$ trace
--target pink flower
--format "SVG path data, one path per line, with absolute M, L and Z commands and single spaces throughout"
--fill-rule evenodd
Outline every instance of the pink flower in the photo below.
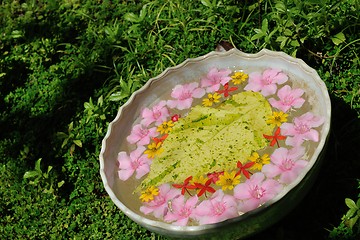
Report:
M 145 205 L 140 207 L 140 211 L 144 213 L 145 214 L 153 213 L 153 215 L 157 218 L 161 218 L 165 216 L 167 214 L 169 205 L 168 202 L 169 201 L 177 197 L 181 194 L 180 190 L 171 188 L 169 184 L 163 184 L 158 188 L 159 190 L 159 194 L 153 198 L 155 199 L 149 202 L 145 202 L 144 204 Z
M 169 115 L 170 114 L 168 109 L 166 106 L 166 101 L 161 101 L 151 109 L 147 108 L 143 109 L 142 113 L 141 115 L 143 119 L 141 122 L 143 125 L 148 126 L 152 123 L 155 122 L 156 127 L 157 126 L 161 124 L 165 121 L 167 120 L 167 118 Z
M 229 69 L 222 69 L 218 70 L 216 67 L 210 69 L 206 77 L 203 77 L 201 80 L 201 87 L 206 87 L 206 91 L 209 92 L 213 92 L 218 91 L 221 85 L 225 85 L 227 83 L 232 79 L 229 75 L 231 72 L 231 70 Z
M 306 166 L 308 162 L 304 160 L 298 160 L 305 154 L 305 150 L 302 146 L 298 148 L 293 148 L 289 150 L 285 148 L 279 148 L 275 150 L 271 156 L 271 163 L 263 166 L 262 171 L 268 178 L 273 178 L 280 175 L 279 181 L 280 183 L 289 184 L 294 181 L 303 169 Z
M 170 205 L 168 213 L 165 215 L 164 220 L 167 222 L 174 222 L 175 220 L 175 225 L 183 226 L 187 225 L 188 222 L 190 218 L 195 218 L 195 207 L 198 201 L 198 197 L 196 195 L 192 197 L 185 201 L 185 197 L 181 194 L 180 196 L 172 200 Z
M 139 179 L 149 172 L 150 170 L 150 165 L 151 161 L 147 158 L 147 156 L 142 154 L 146 148 L 142 146 L 139 146 L 136 150 L 132 151 L 129 156 L 128 156 L 126 152 L 119 152 L 118 155 L 119 169 L 118 174 L 120 179 L 124 181 L 128 180 L 136 171 L 136 178 Z
M 150 143 L 151 138 L 157 136 L 159 133 L 155 130 L 158 128 L 154 127 L 149 129 L 147 128 L 142 124 L 138 124 L 132 127 L 131 134 L 127 137 L 127 141 L 131 144 L 144 145 L 146 145 Z
M 176 108 L 180 110 L 186 109 L 190 108 L 193 101 L 193 98 L 200 98 L 205 94 L 205 90 L 197 86 L 200 85 L 196 82 L 191 83 L 182 85 L 176 85 L 173 89 L 171 95 L 171 97 L 175 98 L 177 100 L 169 100 L 167 101 L 167 105 L 171 108 Z
M 287 112 L 292 107 L 296 108 L 300 108 L 303 104 L 305 101 L 301 96 L 303 95 L 304 91 L 301 89 L 294 89 L 292 90 L 290 86 L 286 85 L 280 89 L 279 90 L 277 94 L 280 100 L 274 100 L 276 99 L 270 97 L 269 102 L 273 107 L 278 109 L 284 112 Z
M 238 216 L 237 205 L 236 199 L 230 195 L 225 195 L 221 189 L 216 191 L 209 200 L 205 200 L 200 203 L 196 208 L 195 213 L 196 211 L 196 216 L 200 224 L 208 224 L 220 222 Z
M 287 137 L 285 144 L 292 146 L 298 146 L 302 144 L 306 140 L 310 140 L 315 142 L 319 142 L 319 134 L 316 130 L 311 128 L 317 127 L 324 123 L 324 118 L 322 117 L 314 116 L 312 113 L 308 112 L 299 117 L 293 119 L 293 123 L 283 123 L 281 127 L 282 134 L 293 137 Z
M 250 73 L 249 76 L 248 83 L 244 88 L 246 91 L 251 90 L 255 92 L 261 92 L 263 96 L 268 96 L 276 93 L 277 88 L 277 84 L 281 84 L 285 83 L 288 79 L 288 76 L 280 70 L 278 69 L 266 69 L 262 74 L 257 72 Z
M 239 211 L 246 212 L 252 210 L 258 207 L 262 204 L 271 199 L 282 189 L 282 185 L 276 181 L 272 179 L 268 179 L 264 181 L 265 176 L 262 172 L 258 172 L 253 174 L 250 179 L 246 180 L 246 182 L 238 185 L 234 188 L 234 197 L 243 201 L 239 205 Z

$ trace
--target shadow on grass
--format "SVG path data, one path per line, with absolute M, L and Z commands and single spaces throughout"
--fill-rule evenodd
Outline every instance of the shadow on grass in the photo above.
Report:
M 332 122 L 330 136 L 328 145 L 323 162 L 316 181 L 302 201 L 292 212 L 279 222 L 268 229 L 256 235 L 252 236 L 249 240 L 313 240 L 327 239 L 330 230 L 339 224 L 342 216 L 346 213 L 347 207 L 344 201 L 346 197 L 356 199 L 358 194 L 357 187 L 357 179 L 360 179 L 360 120 L 355 112 L 346 104 L 341 100 L 332 96 Z

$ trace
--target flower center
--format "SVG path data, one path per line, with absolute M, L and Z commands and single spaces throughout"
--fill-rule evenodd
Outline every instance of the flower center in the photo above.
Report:
M 301 123 L 301 124 L 295 126 L 295 130 L 299 133 L 302 134 L 306 133 L 310 131 L 310 128 L 305 124 Z
M 190 216 L 191 212 L 190 208 L 186 207 L 182 208 L 179 215 L 183 217 L 184 218 L 186 218 Z
M 217 203 L 214 207 L 214 211 L 215 215 L 221 215 L 225 210 L 225 204 L 223 203 Z
M 184 100 L 190 98 L 191 98 L 192 94 L 190 91 L 184 91 L 183 93 L 182 91 L 181 97 L 180 95 L 179 100 Z
M 291 170 L 294 165 L 294 162 L 290 159 L 286 159 L 286 160 L 282 162 L 282 164 L 281 169 L 285 171 Z
M 264 188 L 258 186 L 257 184 L 252 190 L 251 192 L 251 196 L 254 198 L 258 199 L 262 198 L 265 193 L 265 189 L 262 189 Z
M 226 181 L 226 185 L 230 186 L 233 185 L 233 179 L 229 178 L 227 178 Z
M 154 203 L 155 201 L 155 206 L 159 206 L 163 205 L 166 201 L 165 197 L 163 196 L 158 195 L 156 199 L 155 197 Z
M 273 119 L 277 122 L 282 122 L 282 120 L 281 116 L 277 116 Z
M 264 81 L 265 85 L 269 85 L 272 84 L 272 78 L 268 77 L 264 78 Z
M 148 129 L 141 129 L 140 132 L 141 137 L 144 137 L 148 135 L 149 131 Z
M 260 164 L 264 163 L 263 162 L 262 157 L 261 159 L 260 157 L 256 159 L 255 162 L 255 163 Z
M 284 106 L 285 105 L 288 105 L 289 106 L 293 104 L 294 100 L 295 99 L 291 96 L 286 96 L 283 101 Z
M 154 119 L 157 119 L 162 115 L 160 111 L 154 111 L 153 114 Z

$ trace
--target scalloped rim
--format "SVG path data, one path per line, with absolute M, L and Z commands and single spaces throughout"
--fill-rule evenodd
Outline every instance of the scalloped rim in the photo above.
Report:
M 318 159 L 324 147 L 329 135 L 331 114 L 331 104 L 329 95 L 325 84 L 315 70 L 307 65 L 303 60 L 289 56 L 283 52 L 277 52 L 265 49 L 263 49 L 259 52 L 254 54 L 245 53 L 235 48 L 234 48 L 226 52 L 219 52 L 213 51 L 205 55 L 195 58 L 190 58 L 176 66 L 167 68 L 159 75 L 150 79 L 139 89 L 132 94 L 126 103 L 120 107 L 116 117 L 108 126 L 108 130 L 102 142 L 101 152 L 99 156 L 100 160 L 100 174 L 106 191 L 116 206 L 135 222 L 147 228 L 158 228 L 162 229 L 166 232 L 177 232 L 177 234 L 184 232 L 202 232 L 208 229 L 213 229 L 223 225 L 230 221 L 234 221 L 239 222 L 253 214 L 259 212 L 277 202 L 281 199 L 303 180 Z M 280 58 L 291 63 L 297 64 L 304 71 L 313 76 L 326 100 L 325 106 L 328 106 L 326 110 L 325 122 L 322 129 L 323 136 L 320 140 L 318 146 L 304 171 L 299 175 L 295 181 L 288 185 L 275 197 L 256 209 L 235 218 L 229 219 L 223 222 L 196 226 L 178 226 L 163 222 L 148 219 L 137 214 L 126 207 L 117 197 L 109 185 L 105 172 L 104 153 L 106 150 L 106 144 L 107 140 L 111 134 L 112 129 L 112 125 L 118 121 L 122 113 L 133 101 L 135 96 L 143 92 L 149 88 L 152 82 L 160 80 L 170 72 L 175 71 L 185 66 L 189 63 L 197 62 L 205 60 L 209 57 L 218 56 L 222 56 L 233 55 L 231 54 L 239 55 L 240 57 L 252 59 L 267 55 Z

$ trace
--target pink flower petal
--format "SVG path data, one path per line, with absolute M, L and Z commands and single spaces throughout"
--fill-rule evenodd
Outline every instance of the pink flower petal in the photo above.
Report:
M 134 169 L 121 169 L 118 171 L 118 175 L 121 180 L 125 181 L 129 179 L 133 174 L 134 173 Z

